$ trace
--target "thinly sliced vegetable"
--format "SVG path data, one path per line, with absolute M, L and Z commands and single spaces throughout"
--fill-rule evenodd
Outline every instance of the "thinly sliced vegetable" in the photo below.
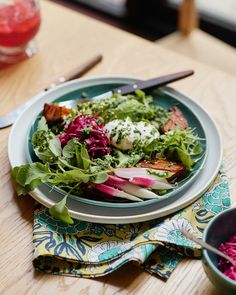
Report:
M 132 184 L 128 181 L 125 179 L 109 175 L 109 177 L 105 184 L 113 186 L 121 190 L 136 196 L 142 199 L 155 199 L 159 197 L 158 195 L 153 192 L 139 186 Z
M 232 265 L 226 260 L 220 257 L 219 258 L 219 267 L 220 271 L 224 273 L 226 276 L 235 281 L 236 281 L 236 236 L 234 233 L 234 235 L 230 237 L 228 241 L 221 244 L 219 248 L 219 250 L 230 257 L 235 261 L 234 265 Z
M 138 186 L 140 186 L 146 188 L 161 190 L 167 190 L 172 189 L 176 187 L 176 185 L 172 185 L 168 183 L 164 183 L 159 181 L 153 180 L 155 179 L 140 177 L 134 177 L 129 179 L 129 182 Z
M 166 179 L 174 175 L 172 173 L 168 171 L 160 171 L 152 169 L 142 168 L 137 167 L 133 167 L 131 168 L 118 168 L 114 169 L 114 174 L 119 177 L 129 179 L 135 177 L 139 177 L 150 178 L 161 182 L 168 183 Z
M 76 138 L 80 143 L 85 144 L 89 155 L 94 159 L 97 158 L 101 158 L 105 155 L 110 153 L 109 143 L 109 139 L 108 134 L 102 122 L 101 118 L 88 115 L 80 115 L 76 117 L 64 129 L 64 133 L 59 135 L 60 141 L 63 147 L 72 139 Z
M 139 198 L 125 192 L 114 188 L 104 184 L 97 184 L 95 187 L 96 189 L 105 194 L 111 197 L 116 197 L 126 199 L 133 201 L 141 201 L 143 200 Z

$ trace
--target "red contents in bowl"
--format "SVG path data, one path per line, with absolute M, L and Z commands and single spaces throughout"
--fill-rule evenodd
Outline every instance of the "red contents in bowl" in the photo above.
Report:
M 108 134 L 103 124 L 100 122 L 99 117 L 94 117 L 86 115 L 78 115 L 65 129 L 65 134 L 59 136 L 62 146 L 66 145 L 68 141 L 76 137 L 80 143 L 85 143 L 89 154 L 93 158 L 98 158 L 110 153 L 109 143 L 110 145 Z
M 0 45 L 8 47 L 16 47 L 27 44 L 36 34 L 39 28 L 40 24 L 40 12 L 38 8 L 35 3 L 35 0 L 16 0 L 13 4 L 0 4 Z
M 228 277 L 236 281 L 236 235 L 235 235 L 231 237 L 230 237 L 229 241 L 221 244 L 219 248 L 219 250 L 227 255 L 232 258 L 235 262 L 235 264 L 233 265 L 228 261 L 220 257 L 219 260 L 219 269 Z

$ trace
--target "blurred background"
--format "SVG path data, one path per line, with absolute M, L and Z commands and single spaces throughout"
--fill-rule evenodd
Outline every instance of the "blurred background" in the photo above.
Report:
M 236 54 L 235 50 L 236 42 L 236 0 L 133 0 L 51 0 L 57 3 L 64 5 L 94 18 L 157 43 L 158 45 L 189 57 L 234 75 L 236 75 Z
M 198 0 L 194 1 L 172 0 L 72 0 L 54 0 L 54 2 L 60 3 L 73 8 L 110 24 L 131 32 L 153 41 L 154 41 L 178 30 L 178 18 L 180 10 L 180 7 L 184 2 L 196 5 L 199 21 L 199 27 L 204 31 L 235 47 L 236 45 L 236 0 Z

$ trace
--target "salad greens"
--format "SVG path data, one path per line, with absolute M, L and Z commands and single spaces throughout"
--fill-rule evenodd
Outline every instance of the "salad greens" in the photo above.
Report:
M 158 128 L 162 128 L 170 117 L 170 113 L 162 108 L 153 104 L 153 98 L 150 96 L 146 96 L 144 92 L 140 90 L 136 90 L 134 94 L 130 94 L 126 96 L 115 94 L 110 98 L 105 99 L 101 101 L 93 101 L 81 104 L 78 105 L 78 114 L 99 115 L 102 119 L 106 123 L 115 119 L 124 119 L 128 117 L 134 122 L 138 122 L 142 120 L 147 120 L 151 122 L 155 126 Z
M 43 116 L 39 122 L 37 131 L 33 134 L 32 141 L 35 153 L 41 162 L 30 163 L 17 167 L 13 168 L 13 176 L 15 180 L 17 192 L 20 194 L 26 194 L 34 189 L 43 183 L 49 183 L 49 184 L 72 190 L 76 186 L 81 183 L 85 183 L 89 182 L 96 183 L 104 182 L 107 178 L 107 173 L 111 171 L 111 169 L 104 169 L 96 164 L 96 162 L 91 161 L 86 148 L 85 145 L 81 144 L 75 139 L 70 140 L 67 145 L 62 148 L 58 138 L 48 127 Z
M 172 130 L 167 133 L 162 135 L 147 146 L 144 149 L 147 154 L 151 155 L 155 153 L 157 157 L 162 158 L 174 159 L 175 161 L 183 164 L 187 169 L 191 169 L 195 162 L 194 157 L 200 155 L 202 152 L 202 148 L 199 141 L 201 139 L 197 136 L 193 134 L 194 130 L 190 128 L 184 130 L 177 128 Z
M 116 94 L 106 100 L 85 103 L 78 105 L 77 110 L 72 109 L 70 115 L 63 118 L 63 122 L 49 126 L 44 116 L 39 120 L 37 129 L 32 138 L 32 145 L 39 162 L 28 163 L 19 167 L 14 167 L 12 172 L 18 195 L 24 195 L 46 182 L 53 187 L 59 187 L 68 193 L 59 203 L 50 208 L 51 215 L 67 223 L 73 222 L 68 213 L 66 205 L 67 196 L 71 193 L 79 196 L 99 185 L 111 179 L 111 174 L 115 168 L 135 167 L 141 160 L 150 161 L 157 158 L 166 159 L 180 163 L 189 171 L 202 153 L 200 139 L 192 128 L 182 129 L 178 127 L 164 134 L 162 129 L 171 117 L 171 112 L 153 104 L 152 96 L 147 96 L 141 91 L 137 91 L 133 94 L 126 96 Z M 142 132 L 135 130 L 135 125 L 126 132 L 123 137 L 124 142 L 131 141 L 141 144 L 133 144 L 133 148 L 128 150 L 118 148 L 112 145 L 105 123 L 121 120 L 130 119 L 130 123 L 143 121 L 147 126 L 151 124 L 158 130 L 158 137 L 154 137 L 146 131 L 145 137 L 142 137 Z M 97 147 L 102 156 L 95 156 Z M 169 173 L 165 172 L 167 178 Z
M 64 198 L 49 209 L 49 213 L 54 217 L 64 222 L 69 224 L 73 224 L 74 222 L 72 218 L 70 216 L 68 210 L 66 206 L 66 203 L 68 195 L 67 194 Z

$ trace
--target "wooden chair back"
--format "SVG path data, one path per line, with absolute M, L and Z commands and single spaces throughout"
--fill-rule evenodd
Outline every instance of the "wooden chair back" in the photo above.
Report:
M 199 22 L 198 18 L 198 14 L 196 6 L 196 1 L 194 0 L 182 0 L 182 2 L 180 8 L 178 19 L 178 27 L 179 31 L 183 33 L 185 35 L 189 35 L 194 29 L 198 28 Z

